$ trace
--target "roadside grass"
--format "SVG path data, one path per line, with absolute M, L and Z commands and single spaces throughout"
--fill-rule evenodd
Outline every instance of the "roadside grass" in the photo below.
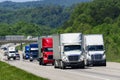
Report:
M 0 80 L 49 80 L 47 79 L 33 75 L 33 74 L 27 72 L 17 68 L 6 63 L 0 61 Z
M 16 49 L 21 50 L 22 50 L 21 47 L 21 45 L 20 45 L 16 47 Z M 22 44 L 22 48 L 27 45 L 29 44 Z
M 107 57 L 107 61 L 110 62 L 119 62 L 120 64 L 120 54 L 108 54 L 106 55 Z

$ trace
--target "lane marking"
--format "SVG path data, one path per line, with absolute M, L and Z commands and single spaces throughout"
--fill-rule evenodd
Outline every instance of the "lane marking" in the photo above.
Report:
M 78 75 L 88 77 L 95 78 L 103 80 L 111 80 L 111 79 L 99 77 L 100 76 L 90 75 L 86 73 L 87 74 L 82 74 L 74 71 L 70 72 L 66 71 L 65 72 Z

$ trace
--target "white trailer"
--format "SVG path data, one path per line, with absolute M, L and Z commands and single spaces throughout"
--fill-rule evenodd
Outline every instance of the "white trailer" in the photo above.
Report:
M 106 58 L 104 46 L 103 35 L 101 34 L 92 34 L 90 35 L 83 35 L 83 39 L 82 37 L 83 41 L 82 39 L 83 43 L 82 45 L 83 51 L 84 56 L 85 54 L 85 60 L 86 58 L 85 63 L 87 66 L 91 65 L 95 66 L 93 65 L 101 65 L 106 66 Z
M 54 35 L 53 36 L 53 57 L 55 61 L 54 66 L 55 68 L 59 68 L 64 69 L 68 66 L 69 68 L 69 66 L 72 67 L 83 68 L 85 67 L 84 62 L 84 54 L 83 56 L 81 46 L 82 38 L 82 34 L 80 33 L 64 33 L 66 34 Z
M 8 48 L 8 52 L 7 57 L 9 61 L 11 57 L 12 58 L 15 60 L 16 58 L 16 51 L 15 47 L 10 47 Z

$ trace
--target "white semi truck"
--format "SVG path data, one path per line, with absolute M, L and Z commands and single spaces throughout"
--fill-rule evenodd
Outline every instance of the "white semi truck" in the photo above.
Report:
M 94 65 L 92 66 L 97 65 L 107 66 L 106 65 L 106 58 L 104 46 L 103 35 L 101 34 L 91 34 L 89 35 L 83 35 L 83 36 L 82 40 L 83 38 L 82 42 L 83 41 L 82 45 L 83 51 L 84 56 L 85 54 L 85 60 L 86 58 L 85 63 L 87 66 Z
M 84 60 L 84 54 L 83 56 L 81 46 L 82 38 L 82 34 L 80 33 L 64 33 L 66 34 L 54 35 L 53 36 L 53 57 L 55 61 L 54 66 L 54 68 L 58 68 L 65 69 L 66 67 L 70 67 L 74 68 L 72 67 L 76 68 L 75 67 L 79 68 L 83 68 L 85 67 Z
M 16 51 L 15 47 L 8 47 L 8 50 L 7 57 L 9 61 L 11 57 L 12 58 L 15 60 L 16 60 Z

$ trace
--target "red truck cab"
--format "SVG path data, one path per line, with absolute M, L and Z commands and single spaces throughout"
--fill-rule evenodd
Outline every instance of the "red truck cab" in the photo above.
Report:
M 48 37 L 44 37 L 46 38 L 42 38 L 41 41 L 41 55 L 39 63 L 41 65 L 52 64 L 53 65 L 54 64 L 53 55 L 53 40 L 50 36 L 50 38 Z

